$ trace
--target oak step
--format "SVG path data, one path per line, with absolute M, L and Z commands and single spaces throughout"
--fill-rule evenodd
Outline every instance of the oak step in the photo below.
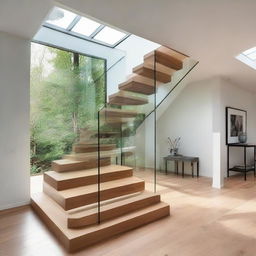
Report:
M 110 108 L 106 108 L 101 111 L 102 116 L 103 115 L 105 115 L 105 117 L 114 118 L 131 118 L 136 117 L 138 113 L 136 111 L 120 109 Z
M 68 172 L 59 173 L 54 171 L 49 171 L 44 173 L 44 181 L 57 190 L 63 190 L 82 186 L 94 184 L 98 183 L 98 168 L 93 168 L 93 169 Z M 100 168 L 100 182 L 105 182 L 125 178 L 132 176 L 133 168 L 124 166 L 112 165 Z
M 98 150 L 97 152 L 79 153 L 74 153 L 68 154 L 63 156 L 63 159 L 66 159 L 76 161 L 90 161 L 88 160 L 95 161 L 97 164 L 98 158 Z M 120 149 L 115 149 L 117 150 L 100 151 L 100 158 L 103 159 L 107 158 L 116 157 L 120 154 Z M 97 166 L 92 167 L 93 168 Z
M 144 63 L 133 68 L 133 72 L 139 75 L 144 76 L 162 83 L 167 83 L 171 81 L 173 73 L 177 71 L 174 69 L 172 69 L 159 63 L 151 63 L 147 61 L 144 62 Z
M 96 184 L 74 188 L 69 189 L 61 191 L 56 190 L 46 183 L 44 181 L 43 191 L 54 200 L 61 206 L 66 210 L 68 210 L 86 205 L 92 204 L 98 201 L 98 194 L 100 194 L 100 200 L 102 201 L 117 197 L 134 193 L 144 190 L 145 185 L 144 181 L 138 178 L 134 177 L 130 177 L 118 180 L 105 182 L 100 184 L 100 193 L 98 193 L 98 184 Z
M 95 161 L 95 159 L 91 159 L 84 161 L 77 161 L 66 159 L 62 159 L 58 160 L 52 161 L 51 168 L 51 170 L 58 172 L 74 171 L 78 170 L 89 169 L 93 168 L 98 167 L 98 161 Z M 100 165 L 102 166 L 106 166 L 111 164 L 111 160 L 110 157 L 105 157 L 107 158 L 102 158 L 100 161 Z
M 120 132 L 103 131 L 102 131 L 100 130 L 99 136 L 97 132 L 93 137 L 99 137 L 103 139 L 106 138 L 112 138 L 120 136 Z
M 183 61 L 189 56 L 187 56 L 183 54 L 166 47 L 162 46 L 161 46 L 155 50 L 149 53 L 144 56 L 144 61 L 150 63 L 154 63 L 154 61 L 161 64 L 176 70 L 178 70 L 182 69 L 183 65 Z
M 110 124 L 113 126 L 114 125 L 118 125 L 125 124 L 131 121 L 131 119 L 130 118 L 126 118 L 112 117 L 102 117 L 100 121 L 101 121 L 103 125 L 103 123 Z
M 73 152 L 78 153 L 94 152 L 98 151 L 98 144 L 89 144 L 79 143 L 79 142 L 73 145 Z M 116 144 L 100 144 L 100 150 L 104 151 L 111 150 L 115 149 L 116 148 Z
M 165 203 L 158 203 L 145 208 L 108 221 L 88 227 L 77 229 L 67 229 L 67 219 L 66 212 L 62 208 L 43 193 L 32 195 L 31 200 L 32 207 L 39 216 L 60 241 L 69 252 L 77 251 L 103 240 L 107 239 L 113 236 L 141 226 L 157 220 L 170 215 L 170 207 Z
M 100 210 L 100 219 L 102 222 L 108 220 L 119 217 L 132 212 L 146 207 L 160 202 L 160 195 L 147 192 L 142 192 L 142 193 L 134 195 L 125 199 L 121 199 L 112 203 L 109 203 L 105 205 L 101 205 Z M 79 228 L 90 225 L 98 223 L 98 207 L 92 209 L 88 209 L 70 210 L 68 217 L 67 224 L 69 228 Z
M 121 148 L 117 148 L 113 150 L 101 151 L 82 153 L 74 153 L 68 154 L 63 156 L 63 159 L 67 159 L 75 161 L 98 161 L 98 157 L 102 158 L 100 159 L 117 157 L 121 154 L 121 150 L 123 155 L 125 154 L 123 153 L 129 154 L 133 154 L 133 152 L 136 148 L 135 146 L 131 146 L 129 147 L 122 147 L 122 151 Z M 86 169 L 88 169 L 87 167 Z
M 49 171 L 44 173 L 44 181 L 50 185 L 57 190 L 62 190 L 94 184 L 98 183 L 98 168 L 92 168 L 94 169 L 75 171 L 58 173 L 60 172 Z M 110 166 L 100 167 L 100 182 L 104 182 L 114 180 L 125 178 L 132 176 L 132 172 L 133 168 L 127 166 L 115 165 L 108 165 Z
M 120 90 L 129 91 L 142 94 L 149 95 L 153 94 L 155 90 L 154 86 L 154 82 L 153 80 L 143 76 L 137 75 L 133 75 L 133 76 L 126 81 L 126 82 L 119 84 L 119 88 Z
M 113 94 L 109 96 L 109 102 L 110 104 L 121 105 L 140 105 L 147 104 L 148 102 L 148 100 L 144 98 L 127 94 L 121 91 L 120 91 L 117 93 Z

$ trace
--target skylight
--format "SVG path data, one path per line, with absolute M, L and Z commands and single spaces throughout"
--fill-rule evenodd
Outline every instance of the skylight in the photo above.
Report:
M 59 8 L 55 7 L 48 17 L 49 18 L 45 22 L 59 27 L 65 29 L 67 28 L 77 15 L 69 11 Z
M 237 59 L 249 66 L 256 70 L 256 47 L 252 47 L 254 48 L 251 48 L 247 50 L 236 56 L 236 60 Z
M 72 35 L 78 36 L 84 39 L 92 41 L 98 43 L 103 44 L 107 46 L 114 47 L 120 42 L 129 36 L 129 34 L 110 27 L 93 20 L 89 18 L 80 16 L 72 12 L 62 9 L 63 8 L 54 7 L 54 8 L 43 25 Z
M 94 38 L 97 40 L 113 45 L 114 44 L 121 40 L 126 34 L 122 32 L 109 27 L 104 27 Z
M 88 36 L 92 35 L 93 32 L 101 26 L 101 24 L 90 19 L 83 17 L 76 23 L 76 24 L 72 29 L 72 31 L 83 35 Z

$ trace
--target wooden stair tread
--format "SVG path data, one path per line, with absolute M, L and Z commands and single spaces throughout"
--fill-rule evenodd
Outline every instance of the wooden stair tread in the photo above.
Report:
M 76 161 L 79 161 L 94 160 L 98 159 L 98 150 L 93 151 L 95 152 L 74 153 L 68 154 L 63 156 L 63 159 L 68 159 Z M 121 149 L 119 148 L 114 148 L 116 149 L 108 150 L 100 150 L 100 158 L 102 159 L 111 157 L 115 157 L 121 154 Z M 122 153 L 132 153 L 132 151 L 134 151 L 136 147 L 132 146 L 130 147 L 123 147 L 122 149 Z
M 98 144 L 81 143 L 77 142 L 79 143 L 75 143 L 72 148 L 74 153 L 87 153 L 94 152 L 98 151 Z M 100 149 L 101 151 L 105 151 L 112 150 L 116 148 L 116 144 L 100 144 Z
M 95 152 L 79 153 L 74 153 L 68 154 L 63 156 L 63 159 L 67 159 L 77 161 L 95 160 L 94 161 L 98 158 L 98 151 Z M 120 149 L 115 149 L 117 150 L 100 151 L 100 158 L 103 159 L 107 157 L 116 157 L 119 153 L 120 155 Z
M 131 118 L 135 118 L 133 117 L 127 118 L 115 117 L 107 116 L 103 116 L 105 117 L 101 118 L 101 121 L 106 123 L 109 124 L 125 124 L 131 121 Z
M 98 144 L 96 143 L 80 143 L 78 142 L 74 144 L 74 145 L 86 148 L 88 147 L 92 148 L 90 147 L 94 148 L 98 148 Z M 117 145 L 115 144 L 102 144 L 99 146 L 104 147 L 114 147 Z
M 48 184 L 44 182 L 43 187 L 43 191 L 58 203 L 66 210 L 68 210 L 86 205 L 92 204 L 98 201 L 98 183 L 91 185 L 78 187 L 60 191 L 58 191 L 52 187 Z M 101 201 L 104 201 L 113 198 L 138 192 L 144 190 L 145 186 L 144 181 L 138 178 L 134 177 L 125 178 L 101 183 L 100 186 L 100 195 Z
M 98 165 L 97 161 L 94 160 L 96 159 L 89 159 L 81 161 L 69 159 L 62 159 L 58 160 L 52 161 L 51 169 L 57 172 L 75 171 L 78 170 L 89 169 L 97 167 Z M 106 158 L 101 158 L 100 163 L 101 166 L 106 166 L 111 164 L 111 160 L 110 157 L 104 157 Z
M 49 171 L 44 173 L 44 181 L 57 190 L 63 190 L 72 188 L 77 187 L 89 185 L 98 183 L 98 168 L 93 168 L 93 169 L 68 172 L 59 173 L 54 171 Z M 112 165 L 100 168 L 100 182 L 105 182 L 124 178 L 131 177 L 133 172 L 133 168 L 124 166 Z
M 114 235 L 122 233 L 169 215 L 170 212 L 169 207 L 166 203 L 161 202 L 156 204 L 134 212 L 125 215 L 105 222 L 100 224 L 78 229 L 68 229 L 66 223 L 67 216 L 65 211 L 56 203 L 43 193 L 39 193 L 31 196 L 32 206 L 39 216 L 41 217 L 48 227 L 62 243 L 68 251 L 73 252 L 110 237 Z
M 148 103 L 148 99 L 147 99 L 140 97 L 127 94 L 122 91 L 118 91 L 120 92 L 113 94 L 109 96 L 109 102 L 110 104 L 123 105 L 141 105 L 146 104 Z
M 57 192 L 64 198 L 71 198 L 77 196 L 91 193 L 98 192 L 98 187 L 94 185 L 90 185 L 86 186 L 75 188 Z M 120 187 L 124 185 L 136 183 L 141 182 L 144 180 L 134 177 L 130 177 L 128 178 L 127 178 L 115 181 L 112 181 L 101 183 L 100 190 L 102 191 L 113 188 Z
M 86 177 L 94 175 L 98 173 L 98 168 L 94 168 L 92 169 L 84 170 L 80 170 L 76 171 L 59 173 L 54 171 L 49 171 L 44 173 L 50 176 L 56 180 L 57 181 L 62 181 L 66 180 L 79 178 L 84 177 Z M 132 167 L 117 165 L 108 165 L 110 166 L 105 166 L 100 168 L 100 173 L 103 174 L 109 173 L 129 170 L 133 170 L 133 168 Z
M 138 113 L 136 111 L 130 110 L 119 109 L 111 108 L 106 108 L 101 111 L 101 114 L 106 115 L 108 117 L 116 118 L 114 117 L 121 118 L 131 118 L 136 117 Z
M 154 61 L 161 64 L 174 69 L 178 70 L 182 69 L 183 65 L 183 61 L 189 56 L 187 56 L 183 54 L 166 47 L 162 46 L 161 46 L 155 50 L 149 53 L 144 56 L 144 61 L 147 62 L 154 63 Z
M 160 195 L 145 191 L 138 194 L 112 202 L 105 204 L 102 203 L 100 207 L 100 217 L 101 221 L 104 221 L 118 217 L 140 209 L 160 202 Z M 71 210 L 69 211 L 67 223 L 69 228 L 77 228 L 88 225 L 96 224 L 98 219 L 98 207 L 96 206 L 91 209 L 87 209 Z
M 147 77 L 136 74 L 132 76 L 131 76 L 127 81 L 120 84 L 119 85 L 119 89 L 121 90 L 134 92 L 142 94 L 149 95 L 153 94 L 155 89 L 154 86 L 154 80 L 147 78 Z
M 157 82 L 167 83 L 170 82 L 173 74 L 177 70 L 168 67 L 159 63 L 155 63 L 155 64 L 148 61 L 145 61 L 145 62 L 133 68 L 133 72 L 139 74 L 139 75 L 147 77 L 153 80 L 154 82 L 155 78 Z

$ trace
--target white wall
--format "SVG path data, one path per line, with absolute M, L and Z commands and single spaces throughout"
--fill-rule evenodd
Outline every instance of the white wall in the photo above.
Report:
M 0 183 L 0 210 L 17 206 L 29 203 L 30 193 L 29 194 L 30 179 L 29 150 L 29 90 L 30 68 L 30 41 L 0 32 L 0 115 Z
M 199 156 L 200 160 L 200 175 L 209 177 L 213 177 L 213 187 L 220 188 L 224 185 L 224 177 L 226 176 L 227 164 L 226 130 L 225 117 L 225 108 L 228 106 L 243 109 L 247 111 L 248 133 L 248 143 L 256 143 L 256 118 L 255 114 L 256 106 L 256 95 L 252 92 L 238 86 L 221 77 L 217 77 L 209 80 L 188 84 L 176 97 L 165 111 L 160 117 L 157 124 L 157 144 L 159 155 L 156 159 L 160 159 L 159 165 L 164 168 L 162 157 L 168 155 L 168 150 L 167 137 L 175 138 L 181 136 L 180 153 L 193 156 Z M 243 158 L 242 149 L 232 149 L 230 156 L 230 166 L 243 163 Z M 253 160 L 252 150 L 249 154 L 249 161 Z M 188 164 L 187 169 L 188 174 L 190 169 Z M 173 168 L 172 164 L 169 168 Z
M 128 75 L 132 73 L 132 69 L 136 66 L 142 63 L 143 63 L 143 56 L 161 46 L 158 44 L 153 42 L 137 36 L 133 35 L 129 36 L 129 37 L 116 47 L 116 48 L 126 52 L 126 74 Z
M 216 82 L 215 78 L 214 80 L 203 81 L 196 83 L 192 83 L 188 84 L 169 106 L 159 119 L 157 123 L 157 143 L 159 155 L 156 159 L 160 159 L 160 163 L 161 169 L 164 169 L 163 157 L 169 154 L 167 139 L 169 137 L 173 139 L 179 137 L 181 137 L 179 153 L 190 156 L 198 156 L 200 159 L 200 175 L 211 177 L 212 175 L 212 99 L 212 92 Z M 189 165 L 185 165 L 185 172 L 192 174 L 191 173 L 191 169 Z M 173 164 L 170 164 L 169 168 L 173 168 Z

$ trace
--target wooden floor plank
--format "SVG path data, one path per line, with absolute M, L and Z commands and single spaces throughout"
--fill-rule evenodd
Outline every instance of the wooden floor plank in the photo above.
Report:
M 251 231 L 256 230 L 255 217 L 255 198 L 256 180 L 252 175 L 248 175 L 248 179 L 245 183 L 242 176 L 232 177 L 225 181 L 225 186 L 221 191 L 211 187 L 211 179 L 202 177 L 198 179 L 187 176 L 183 179 L 179 176 L 170 174 L 166 175 L 157 173 L 158 186 L 163 200 L 171 205 L 171 217 L 156 222 L 96 244 L 76 254 L 68 254 L 29 207 L 12 211 L 6 215 L 0 215 L 0 255 L 15 256 L 43 256 L 47 255 L 62 256 L 97 256 L 101 255 L 108 256 L 128 256 L 132 255 L 149 256 L 181 255 L 186 256 L 232 256 L 236 255 L 251 256 L 256 254 L 255 234 Z M 149 171 L 135 171 L 137 176 L 142 177 L 151 184 L 153 173 Z

